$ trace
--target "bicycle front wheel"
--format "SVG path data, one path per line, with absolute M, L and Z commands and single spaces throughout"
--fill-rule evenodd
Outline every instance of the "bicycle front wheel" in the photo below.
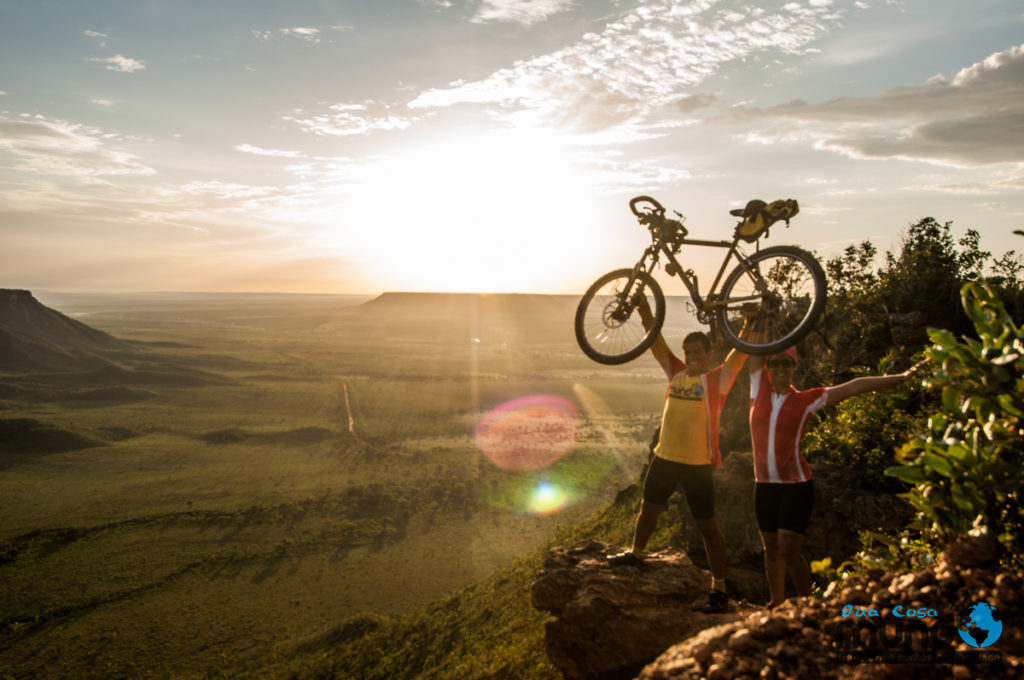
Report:
M 791 246 L 774 246 L 757 252 L 731 272 L 723 284 L 722 300 L 725 304 L 717 310 L 717 317 L 722 331 L 731 345 L 748 354 L 765 355 L 779 352 L 795 344 L 809 333 L 824 310 L 827 292 L 825 274 L 820 264 L 814 256 L 799 248 Z M 749 301 L 760 305 L 757 336 L 752 342 L 739 338 L 739 332 L 742 322 L 740 307 Z
M 579 346 L 588 357 L 600 363 L 613 365 L 627 362 L 639 356 L 651 346 L 660 333 L 665 317 L 665 297 L 659 285 L 646 271 L 635 274 L 632 269 L 621 269 L 610 272 L 599 279 L 586 291 L 577 308 L 575 318 L 575 332 Z M 642 296 L 646 298 L 654 316 L 650 329 L 645 329 L 636 307 Z

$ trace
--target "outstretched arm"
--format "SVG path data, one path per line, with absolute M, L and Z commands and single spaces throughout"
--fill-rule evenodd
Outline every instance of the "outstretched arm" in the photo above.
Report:
M 842 384 L 828 388 L 826 392 L 826 406 L 834 405 L 850 397 L 872 391 L 889 388 L 902 383 L 909 379 L 919 371 L 929 360 L 925 359 L 902 373 L 884 376 L 866 377 L 857 378 Z
M 652 345 L 649 349 L 654 357 L 662 367 L 671 380 L 672 374 L 671 365 L 669 359 L 670 351 L 666 341 L 660 332 Z M 637 308 L 644 326 L 645 330 L 650 330 L 653 323 L 653 314 L 648 302 L 646 296 L 642 296 L 639 304 Z

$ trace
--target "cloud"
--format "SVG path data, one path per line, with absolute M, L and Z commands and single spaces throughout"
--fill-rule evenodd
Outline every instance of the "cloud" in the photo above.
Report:
M 858 159 L 894 158 L 965 167 L 1005 163 L 1018 163 L 1024 161 L 1024 44 L 994 54 L 962 70 L 953 77 L 937 76 L 920 85 L 894 89 L 872 97 L 838 99 L 816 104 L 798 100 L 774 107 L 761 109 L 737 107 L 727 114 L 710 120 L 721 123 L 758 125 L 757 129 L 748 136 L 748 140 L 769 143 L 780 141 L 812 140 L 817 148 L 833 151 Z
M 338 136 L 364 135 L 377 130 L 401 130 L 407 128 L 422 117 L 403 116 L 392 113 L 389 106 L 375 102 L 368 102 L 364 104 L 336 104 L 328 108 L 330 113 L 320 114 L 309 114 L 300 110 L 283 118 L 296 124 L 304 131 L 319 135 Z
M 213 197 L 222 200 L 248 199 L 273 195 L 279 192 L 277 188 L 256 186 L 238 183 L 231 183 L 216 181 L 193 181 L 181 188 L 182 192 L 189 195 Z
M 320 33 L 319 29 L 314 28 L 297 27 L 293 28 L 285 28 L 280 30 L 281 35 L 298 37 L 307 42 L 315 43 L 320 41 L 319 33 Z
M 82 182 L 95 182 L 99 177 L 155 174 L 155 170 L 144 165 L 133 155 L 113 148 L 111 144 L 118 138 L 98 129 L 59 120 L 52 120 L 37 116 L 30 119 L 16 119 L 0 117 L 0 149 L 9 151 L 19 160 L 13 169 L 35 174 L 77 177 Z
M 506 121 L 528 124 L 554 124 L 586 131 L 597 131 L 614 126 L 635 124 L 663 106 L 684 100 L 723 64 L 764 52 L 799 53 L 823 33 L 840 15 L 829 6 L 805 6 L 793 2 L 774 12 L 749 5 L 739 9 L 715 10 L 715 0 L 695 0 L 687 4 L 658 0 L 635 9 L 608 24 L 600 33 L 587 33 L 578 42 L 558 51 L 516 63 L 477 81 L 452 83 L 447 87 L 424 91 L 408 105 L 414 109 L 442 108 L 462 104 L 497 105 Z
M 278 35 L 286 37 L 296 37 L 308 43 L 319 43 L 321 40 L 320 33 L 320 29 L 307 27 L 294 27 L 290 28 L 281 28 L 276 31 L 270 30 L 252 30 L 253 36 L 262 41 L 269 41 L 273 39 Z M 332 26 L 331 29 L 344 31 L 352 29 L 345 26 Z
M 702 109 L 708 108 L 714 105 L 719 101 L 716 95 L 708 93 L 700 93 L 688 96 L 679 99 L 675 105 L 677 110 L 685 114 L 689 114 Z
M 102 47 L 106 47 L 106 40 L 104 40 L 108 37 L 106 34 L 91 30 L 82 30 L 83 35 L 88 37 L 97 39 L 97 44 Z
M 481 5 L 471 20 L 476 23 L 484 23 L 493 21 L 502 22 L 511 22 L 529 25 L 543 21 L 551 16 L 571 9 L 574 4 L 574 0 L 482 0 Z
M 89 58 L 88 61 L 98 62 L 107 64 L 106 69 L 127 73 L 132 73 L 145 68 L 145 63 L 119 54 L 112 57 L 104 58 Z
M 265 149 L 247 144 L 236 145 L 235 150 L 246 153 L 265 156 L 289 158 L 296 158 L 301 156 L 300 152 L 294 151 L 281 150 Z

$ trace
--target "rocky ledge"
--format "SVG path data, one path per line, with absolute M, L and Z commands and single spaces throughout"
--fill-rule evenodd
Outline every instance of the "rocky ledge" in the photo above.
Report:
M 724 615 L 706 615 L 693 611 L 707 593 L 707 573 L 694 567 L 685 554 L 674 550 L 654 554 L 640 567 L 610 567 L 603 560 L 615 548 L 594 542 L 553 550 L 532 589 L 534 606 L 555 615 L 546 625 L 547 654 L 568 680 L 635 678 L 639 680 L 811 679 L 912 678 L 995 678 L 1024 679 L 1024 614 L 1021 610 L 1024 573 L 1000 571 L 985 543 L 969 538 L 951 547 L 931 566 L 904 573 L 872 569 L 831 585 L 823 597 L 794 599 L 771 611 L 739 601 Z M 969 612 L 987 604 L 988 624 L 969 622 Z
M 533 606 L 555 616 L 546 623 L 545 634 L 548 656 L 567 680 L 633 678 L 648 663 L 673 644 L 707 628 L 738 621 L 760 608 L 745 602 L 733 603 L 727 613 L 710 615 L 696 611 L 706 600 L 710 583 L 710 572 L 697 568 L 683 551 L 673 549 L 650 553 L 639 566 L 610 566 L 606 558 L 622 549 L 605 543 L 593 541 L 552 550 L 531 590 Z

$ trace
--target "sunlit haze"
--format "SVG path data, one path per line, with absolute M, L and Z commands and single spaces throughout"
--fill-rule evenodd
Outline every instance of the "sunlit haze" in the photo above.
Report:
M 804 0 L 753 4 L 731 0 L 435 0 L 254 3 L 245 0 L 82 3 L 0 0 L 0 287 L 66 291 L 261 291 L 376 294 L 387 290 L 579 293 L 604 271 L 634 263 L 647 238 L 626 207 L 629 197 L 647 193 L 685 214 L 693 236 L 727 239 L 733 223 L 726 212 L 750 199 L 797 198 L 803 208 L 789 230 L 776 226 L 767 244 L 798 243 L 827 257 L 868 238 L 884 251 L 895 246 L 901 229 L 927 215 L 981 232 L 983 248 L 998 253 L 1022 246 L 1012 230 L 1024 228 L 1024 8 L 1018 0 Z M 702 274 L 716 254 L 695 253 L 690 264 Z

